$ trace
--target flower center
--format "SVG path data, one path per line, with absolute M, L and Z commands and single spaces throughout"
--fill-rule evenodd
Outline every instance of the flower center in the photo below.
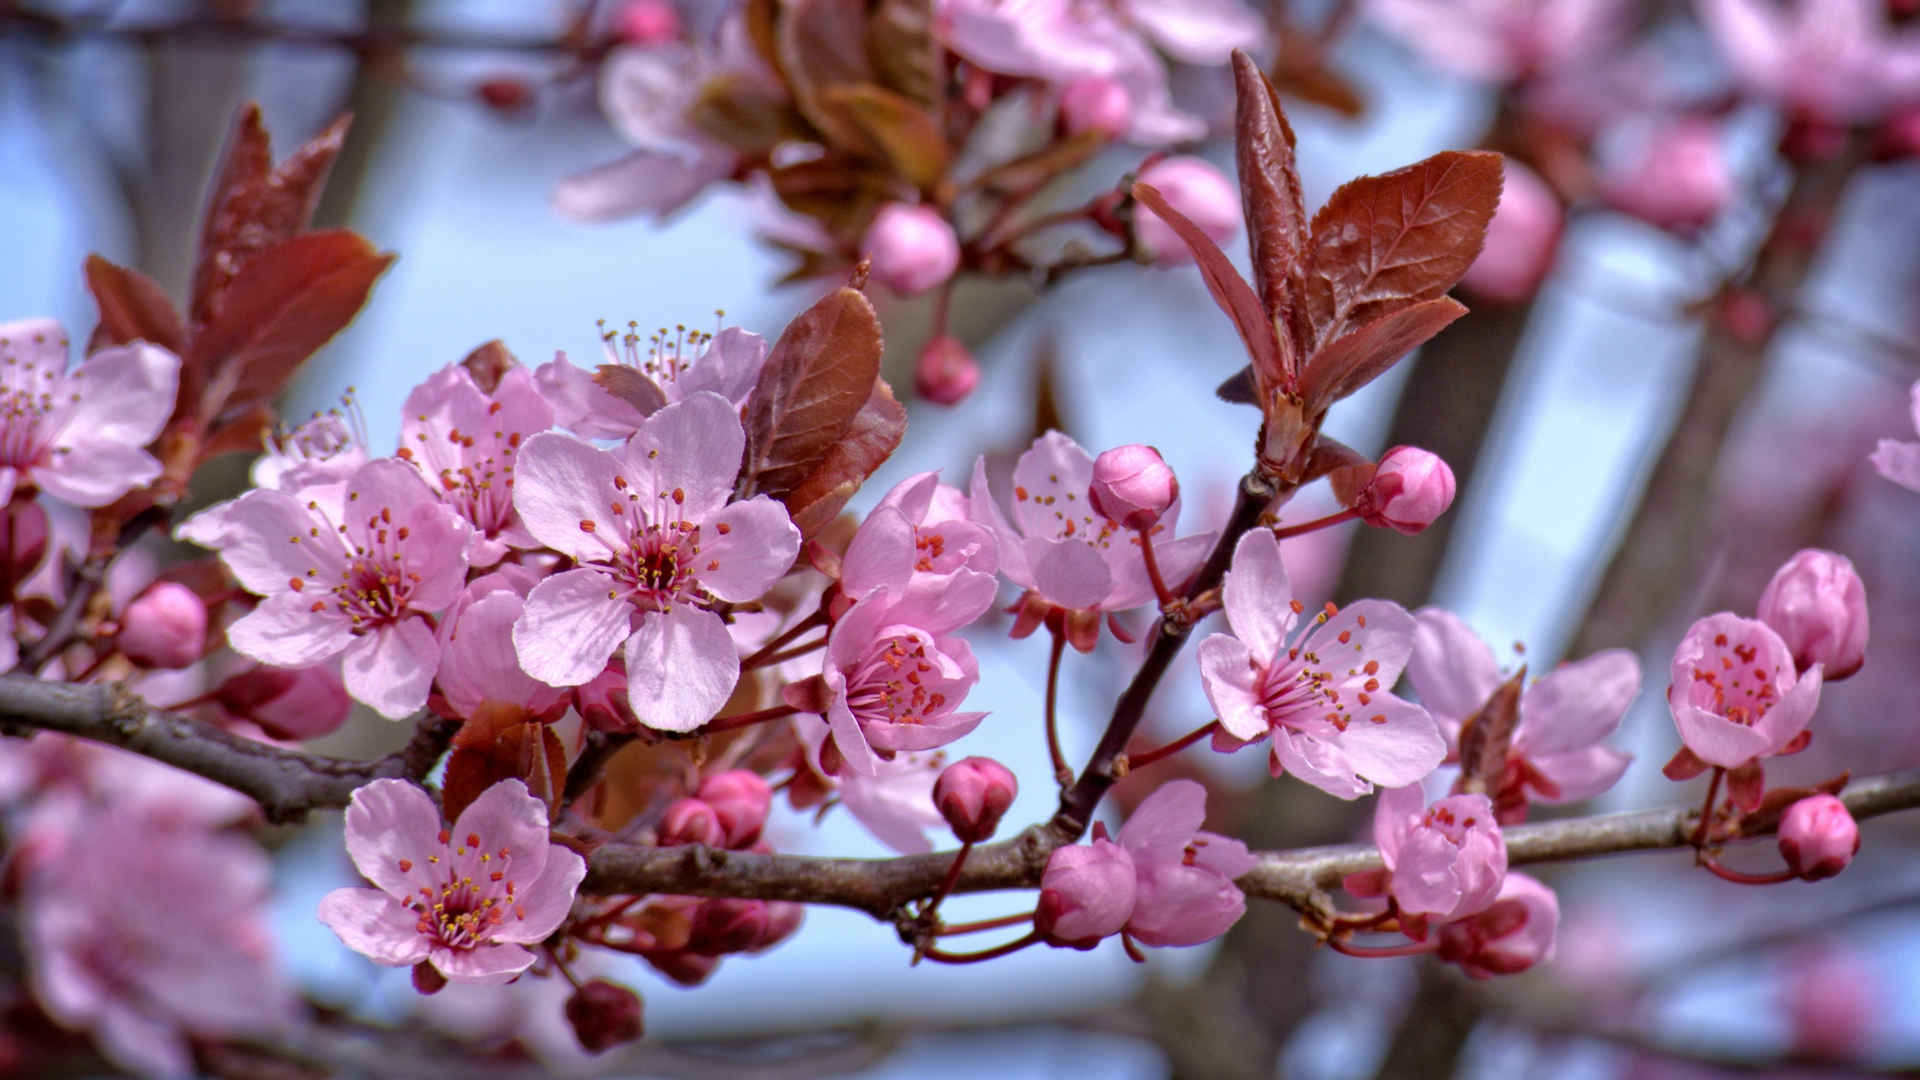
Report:
M 930 642 L 918 634 L 902 634 L 886 638 L 869 651 L 864 661 L 848 681 L 848 707 L 860 720 L 901 724 L 922 724 L 929 716 L 943 711 L 949 696 L 937 685 L 928 686 L 929 678 L 943 684 L 935 664 L 928 656 Z
M 1372 695 L 1381 691 L 1378 660 L 1370 659 L 1340 675 L 1324 664 L 1318 652 L 1305 640 L 1338 610 L 1330 603 L 1314 620 L 1298 644 L 1265 668 L 1258 683 L 1258 694 L 1271 728 L 1285 727 L 1304 735 L 1323 738 L 1341 734 L 1372 701 Z M 1366 715 L 1366 719 L 1373 724 L 1386 724 L 1385 714 Z M 1353 636 L 1350 631 L 1340 631 L 1338 644 L 1349 645 Z M 1355 679 L 1362 679 L 1356 690 L 1350 685 Z
M 438 888 L 423 886 L 405 903 L 419 915 L 415 931 L 432 937 L 449 948 L 470 948 L 493 943 L 492 930 L 507 921 L 510 912 L 517 920 L 525 917 L 524 907 L 517 901 L 515 882 L 507 877 L 510 867 L 509 849 L 503 847 L 496 852 L 482 848 L 480 836 L 469 832 L 463 845 L 454 846 L 449 832 L 444 829 L 438 834 L 443 853 L 451 848 L 451 858 L 430 853 L 429 862 L 446 870 Z M 403 874 L 412 870 L 412 861 L 403 858 L 397 862 Z
M 604 349 L 610 361 L 637 369 L 663 389 L 692 367 L 715 336 L 679 325 L 670 331 L 663 327 L 643 340 L 636 321 L 628 321 L 624 333 L 607 329 L 604 319 L 598 322 Z
M 1779 663 L 1769 666 L 1759 662 L 1758 651 L 1752 644 L 1732 644 L 1724 633 L 1714 638 L 1714 648 L 1691 673 L 1696 687 L 1706 690 L 1706 701 L 1697 689 L 1693 696 L 1694 704 L 1703 705 L 1730 722 L 1749 727 L 1757 723 L 1778 700 L 1783 671 Z
M 81 398 L 78 388 L 66 379 L 64 371 L 8 355 L 0 365 L 0 465 L 24 468 L 43 462 L 54 434 Z

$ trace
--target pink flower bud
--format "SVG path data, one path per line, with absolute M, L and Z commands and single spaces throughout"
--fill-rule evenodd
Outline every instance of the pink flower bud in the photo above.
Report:
M 1060 108 L 1062 128 L 1069 136 L 1092 132 L 1111 138 L 1122 138 L 1131 127 L 1132 100 L 1126 89 L 1120 82 L 1106 77 L 1090 76 L 1076 79 L 1067 84 L 1062 94 Z
M 46 511 L 36 500 L 14 501 L 0 515 L 0 570 L 8 574 L 11 582 L 23 582 L 33 574 L 47 554 L 50 523 Z
M 1136 876 L 1132 858 L 1124 848 L 1104 838 L 1104 830 L 1096 826 L 1095 839 L 1089 845 L 1069 845 L 1053 851 L 1043 875 L 1034 924 L 1050 945 L 1092 949 L 1099 941 L 1120 931 L 1132 914 Z
M 1181 213 L 1215 241 L 1223 244 L 1238 234 L 1242 212 L 1238 192 L 1230 181 L 1210 163 L 1198 157 L 1174 155 L 1141 172 L 1138 180 L 1157 189 L 1173 209 Z M 1167 223 L 1143 205 L 1135 209 L 1134 228 L 1138 244 L 1161 265 L 1175 265 L 1191 260 L 1191 251 Z
M 1781 820 L 1778 840 L 1780 852 L 1791 870 L 1803 880 L 1816 881 L 1835 876 L 1847 866 L 1861 845 L 1858 826 L 1843 802 L 1834 795 L 1820 794 L 1801 799 L 1788 808 Z
M 115 646 L 132 661 L 143 666 L 164 669 L 183 668 L 200 659 L 204 651 L 208 617 L 205 605 L 189 587 L 175 582 L 162 581 L 151 586 L 130 604 L 122 614 Z
M 1756 615 L 1777 633 L 1792 652 L 1796 668 L 1803 671 L 1817 663 L 1824 664 L 1824 679 L 1829 682 L 1849 677 L 1862 666 L 1868 638 L 1869 623 L 1864 584 L 1848 558 L 1822 549 L 1802 549 L 1779 568 L 1762 593 Z
M 565 1002 L 564 1013 L 583 1049 L 592 1054 L 599 1054 L 612 1047 L 639 1039 L 643 1033 L 643 1002 L 633 990 L 604 979 L 594 979 L 580 986 Z
M 1602 193 L 1615 207 L 1663 229 L 1696 229 L 1713 220 L 1732 195 L 1735 187 L 1717 126 L 1703 119 L 1682 118 L 1645 133 L 1604 169 L 1601 181 Z
M 697 791 L 697 797 L 713 809 L 723 832 L 726 846 L 735 849 L 745 848 L 758 839 L 771 807 L 773 793 L 764 778 L 751 771 L 736 769 L 704 778 Z
M 1553 266 L 1564 216 L 1559 197 L 1531 170 L 1510 157 L 1504 161 L 1504 181 L 1498 208 L 1488 227 L 1485 245 L 1461 281 L 1481 297 L 1501 303 L 1517 303 L 1531 297 Z
M 1450 467 L 1437 455 L 1417 447 L 1397 446 L 1383 454 L 1370 481 L 1357 497 L 1353 508 L 1367 524 L 1391 528 L 1408 535 L 1420 533 L 1448 509 L 1455 496 L 1455 480 Z
M 346 720 L 351 703 L 339 676 L 325 666 L 292 669 L 258 667 L 231 677 L 215 691 L 220 706 L 235 717 L 257 725 L 271 737 L 293 741 L 316 738 L 338 729 Z
M 963 759 L 943 769 L 933 788 L 934 803 L 953 830 L 956 837 L 964 843 L 979 843 L 992 836 L 1000 820 L 1015 798 L 1018 789 L 1016 779 L 1004 766 L 990 758 L 974 756 Z
M 920 353 L 915 368 L 915 391 L 921 398 L 942 405 L 956 405 L 972 393 L 979 381 L 980 370 L 973 356 L 960 341 L 950 336 L 942 335 L 931 340 Z
M 615 17 L 615 27 L 621 38 L 628 43 L 644 46 L 661 44 L 680 38 L 683 25 L 677 9 L 666 0 L 627 0 L 619 9 Z
M 770 929 L 770 915 L 765 901 L 733 898 L 715 898 L 703 901 L 693 914 L 689 947 L 705 953 L 716 954 L 747 951 L 758 947 Z
M 713 808 L 700 799 L 682 797 L 670 804 L 664 814 L 657 830 L 657 845 L 663 847 L 697 844 L 713 847 L 723 846 L 725 833 Z
M 1173 472 L 1154 447 L 1137 444 L 1129 444 L 1104 451 L 1095 460 L 1088 496 L 1094 509 L 1108 518 L 1130 529 L 1146 529 L 1155 524 L 1179 496 L 1179 485 Z
M 617 733 L 630 733 L 638 730 L 640 726 L 633 712 L 628 693 L 624 663 L 611 663 L 603 672 L 575 689 L 572 694 L 574 707 L 588 726 L 596 730 Z
M 1496 900 L 1487 909 L 1465 919 L 1445 925 L 1437 931 L 1439 959 L 1457 964 L 1474 978 L 1518 973 L 1552 958 L 1555 948 L 1559 910 L 1556 896 L 1547 886 L 1524 874 L 1512 873 L 1506 875 Z
M 958 239 L 953 229 L 934 207 L 917 204 L 893 203 L 882 208 L 872 222 L 861 245 L 862 254 L 871 261 L 871 276 L 900 295 L 914 295 L 947 281 L 958 267 L 960 254 Z

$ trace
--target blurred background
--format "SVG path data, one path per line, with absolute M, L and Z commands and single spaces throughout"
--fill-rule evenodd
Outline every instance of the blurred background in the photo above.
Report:
M 1812 750 L 1768 770 L 1775 784 L 1920 765 L 1920 719 L 1910 675 L 1920 657 L 1920 497 L 1876 477 L 1865 458 L 1878 437 L 1912 438 L 1906 389 L 1920 374 L 1920 165 L 1920 91 L 1820 114 L 1821 98 L 1752 75 L 1691 6 L 1470 0 L 1450 14 L 1461 37 L 1417 24 L 1419 3 L 1276 3 L 1270 15 L 1295 69 L 1338 78 L 1341 91 L 1287 97 L 1310 206 L 1352 175 L 1385 171 L 1445 148 L 1501 148 L 1539 174 L 1508 188 L 1490 254 L 1460 294 L 1473 313 L 1331 415 L 1329 432 L 1369 455 L 1405 442 L 1441 452 L 1461 480 L 1454 512 L 1419 538 L 1347 526 L 1289 543 L 1289 567 L 1310 603 L 1377 596 L 1457 611 L 1504 659 L 1537 672 L 1608 646 L 1635 648 L 1646 672 L 1643 694 L 1612 743 L 1637 755 L 1623 782 L 1581 813 L 1697 803 L 1700 789 L 1659 775 L 1678 743 L 1661 697 L 1674 642 L 1697 615 L 1751 609 L 1773 568 L 1804 545 L 1846 553 L 1868 583 L 1874 630 L 1866 671 L 1823 695 Z M 1029 950 L 987 965 L 911 967 L 891 929 L 856 913 L 811 909 L 800 935 L 767 955 L 731 959 L 701 988 L 681 989 L 622 957 L 604 963 L 647 999 L 647 1043 L 598 1061 L 573 1050 L 550 984 L 417 997 L 404 973 L 374 969 L 313 919 L 318 897 L 350 879 L 334 814 L 279 839 L 274 924 L 285 961 L 310 995 L 353 1016 L 520 1044 L 551 1070 L 642 1075 L 1511 1077 L 1850 1075 L 1920 1065 L 1920 823 L 1909 813 L 1865 822 L 1861 857 L 1835 882 L 1748 890 L 1690 870 L 1681 851 L 1538 869 L 1563 903 L 1558 959 L 1525 975 L 1485 984 L 1422 960 L 1363 961 L 1316 950 L 1285 907 L 1258 904 L 1218 947 L 1159 951 L 1137 966 L 1117 950 Z M 626 149 L 602 113 L 593 70 L 565 44 L 582 6 L 558 2 L 0 3 L 0 320 L 53 314 L 78 335 L 96 320 L 78 268 L 90 251 L 143 270 L 182 296 L 206 174 L 237 104 L 258 100 L 282 154 L 349 109 L 356 119 L 316 220 L 352 228 L 399 257 L 356 322 L 311 363 L 283 414 L 297 419 L 355 388 L 376 453 L 394 444 L 400 399 L 427 374 L 497 337 L 525 362 L 598 360 L 597 322 L 710 329 L 717 319 L 771 336 L 839 275 L 776 286 L 789 260 L 754 234 L 769 223 L 764 196 L 718 184 L 663 220 L 571 221 L 552 207 L 554 186 Z M 1244 356 L 1191 266 L 1120 265 L 1079 272 L 1044 290 L 1030 278 L 962 279 L 945 317 L 982 366 L 981 386 L 955 407 L 911 401 L 907 441 L 854 505 L 927 468 L 962 485 L 976 455 L 1009 455 L 1055 424 L 1093 451 L 1130 441 L 1156 444 L 1181 477 L 1187 529 L 1211 527 L 1248 464 L 1256 414 L 1212 396 Z M 1229 758 L 1194 750 L 1167 768 L 1207 772 L 1219 828 L 1264 849 L 1360 840 L 1371 811 L 1266 776 L 1256 751 Z M 955 749 L 999 758 L 1025 778 L 1048 774 L 1038 723 L 1045 646 L 978 632 L 986 723 Z M 1800 2 L 1776 7 L 1838 35 L 1867 7 L 1873 22 L 1795 75 L 1816 86 L 1857 81 L 1861 49 L 1920 52 L 1905 4 Z M 1110 640 L 1064 669 L 1068 759 L 1084 759 L 1125 676 L 1128 649 Z M 1468 25 L 1583 6 L 1618 9 L 1561 44 L 1493 59 Z M 885 854 L 849 816 L 787 814 L 772 831 L 779 851 Z M 934 304 L 879 294 L 892 382 L 905 394 Z M 1209 718 L 1189 662 L 1156 699 L 1153 732 L 1172 738 Z M 1146 152 L 1115 144 L 1046 196 L 1063 205 L 1114 185 Z M 1175 89 L 1221 117 L 1231 100 L 1223 68 L 1177 69 Z M 323 749 L 365 755 L 396 746 L 405 732 L 364 716 Z M 1036 778 L 1007 818 L 1024 824 L 1052 812 L 1052 790 Z M 1021 900 L 984 895 L 952 903 L 954 918 L 1003 915 Z M 1230 170 L 1231 144 L 1216 137 L 1191 149 Z M 1334 508 L 1324 491 L 1307 492 L 1299 520 Z

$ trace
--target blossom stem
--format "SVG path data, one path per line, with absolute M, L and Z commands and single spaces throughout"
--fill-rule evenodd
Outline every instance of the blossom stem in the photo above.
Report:
M 1436 951 L 1439 944 L 1437 937 L 1425 942 L 1410 942 L 1404 945 L 1375 947 L 1355 945 L 1339 937 L 1331 937 L 1326 940 L 1328 945 L 1337 952 L 1350 956 L 1364 958 L 1388 958 L 1420 955 Z
M 1715 766 L 1700 813 L 1700 819 L 1693 838 L 1693 845 L 1697 851 L 1696 861 L 1704 866 L 1706 859 L 1704 851 L 1709 835 L 1713 814 L 1713 809 L 1725 771 L 1723 767 Z
M 738 729 L 771 720 L 778 719 L 797 714 L 801 710 L 789 705 L 782 705 L 760 710 L 716 718 L 697 730 L 702 736 Z
M 811 629 L 827 625 L 828 619 L 825 611 L 822 607 L 770 641 L 762 648 L 741 661 L 742 670 L 767 663 L 770 657 Z
M 925 911 L 929 915 L 935 911 L 957 882 L 974 844 L 970 841 L 963 841 L 947 873 L 933 895 Z
M 1218 723 L 1216 719 L 1177 739 L 1161 747 L 1140 753 L 1127 755 L 1128 767 L 1130 771 L 1144 767 L 1176 753 L 1211 735 L 1218 729 Z
M 1056 708 L 1059 674 L 1066 642 L 1064 630 L 1053 630 L 1045 689 L 1045 732 L 1053 769 L 1061 786 L 1065 787 L 1073 782 L 1073 772 L 1067 763 L 1059 741 Z
M 1018 925 L 1031 922 L 1035 916 L 1034 912 L 1029 911 L 988 919 L 944 926 L 935 932 L 937 936 L 960 935 Z
M 1701 866 L 1724 880 L 1745 885 L 1769 885 L 1797 879 L 1797 875 L 1790 869 L 1784 869 L 1766 874 L 1751 874 L 1724 866 L 1712 857 L 1703 856 L 1698 862 Z
M 578 991 L 582 989 L 581 984 L 569 969 L 566 964 L 561 958 L 557 950 L 548 945 L 546 951 L 555 968 L 574 990 Z
M 1275 526 L 1272 530 L 1276 538 L 1282 540 L 1306 534 L 1359 518 L 1358 510 L 1348 509 L 1296 525 L 1283 527 Z
M 1163 610 L 1176 603 L 1177 599 L 1165 583 L 1156 559 L 1149 528 L 1136 529 L 1141 542 L 1144 564 L 1160 606 Z
M 1022 937 L 995 947 L 971 953 L 951 953 L 932 947 L 927 948 L 922 955 L 927 959 L 950 964 L 962 964 L 979 962 L 999 958 L 1042 941 L 1038 930 L 1032 930 Z
M 741 667 L 743 671 L 758 667 L 769 666 L 802 656 L 823 647 L 827 641 L 827 635 L 824 634 L 817 640 L 765 655 L 759 655 L 757 660 L 742 661 Z

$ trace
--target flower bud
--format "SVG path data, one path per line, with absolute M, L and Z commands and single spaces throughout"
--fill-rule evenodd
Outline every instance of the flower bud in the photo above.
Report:
M 682 21 L 676 8 L 666 0 L 628 0 L 620 6 L 615 18 L 615 27 L 622 40 L 631 44 L 645 46 L 662 44 L 680 38 L 682 29 Z
M 1173 472 L 1155 448 L 1138 444 L 1130 444 L 1104 451 L 1095 459 L 1088 497 L 1094 509 L 1108 518 L 1130 529 L 1147 529 L 1156 523 L 1178 497 L 1179 485 Z
M 926 205 L 893 203 L 882 208 L 872 222 L 861 244 L 862 254 L 871 261 L 871 276 L 899 294 L 912 296 L 947 281 L 958 268 L 960 253 L 957 235 L 936 209 Z
M 1699 118 L 1681 118 L 1649 132 L 1605 168 L 1601 179 L 1602 193 L 1609 202 L 1629 214 L 1662 228 L 1687 230 L 1700 228 L 1716 218 L 1736 189 L 1717 125 Z
M 604 732 L 631 733 L 639 730 L 640 726 L 631 707 L 624 664 L 611 663 L 603 672 L 575 689 L 572 694 L 574 707 L 588 727 Z
M 1136 877 L 1133 860 L 1124 848 L 1104 838 L 1104 829 L 1097 829 L 1095 839 L 1088 845 L 1070 845 L 1054 850 L 1044 871 L 1034 925 L 1049 944 L 1090 950 L 1103 939 L 1119 932 L 1132 914 Z
M 47 552 L 51 525 L 45 509 L 34 499 L 11 502 L 0 515 L 0 569 L 7 573 L 11 582 L 22 583 L 38 569 Z
M 1099 76 L 1077 78 L 1067 84 L 1062 94 L 1060 105 L 1060 117 L 1063 131 L 1070 136 L 1091 132 L 1115 139 L 1123 137 L 1131 126 L 1132 100 L 1126 88 L 1115 79 Z
M 1461 281 L 1481 297 L 1500 303 L 1519 303 L 1532 295 L 1553 267 L 1564 216 L 1560 199 L 1537 174 L 1510 157 L 1504 161 L 1504 181 L 1497 210 L 1488 227 L 1484 246 Z
M 1217 243 L 1225 243 L 1238 233 L 1242 215 L 1240 197 L 1231 182 L 1215 167 L 1199 157 L 1175 156 L 1160 161 L 1140 174 L 1139 181 L 1157 189 L 1172 208 L 1186 217 Z M 1191 252 L 1172 227 L 1143 205 L 1135 209 L 1134 228 L 1138 244 L 1160 265 L 1175 265 L 1191 260 Z
M 1860 846 L 1858 826 L 1843 802 L 1834 795 L 1820 794 L 1801 799 L 1788 808 L 1780 821 L 1778 840 L 1780 852 L 1791 870 L 1803 880 L 1816 881 L 1837 875 L 1848 865 Z
M 234 717 L 257 725 L 272 737 L 292 741 L 316 738 L 338 729 L 345 721 L 352 705 L 339 677 L 325 666 L 290 669 L 257 667 L 231 677 L 215 691 L 220 706 Z
M 1803 671 L 1818 663 L 1824 664 L 1824 679 L 1829 682 L 1849 677 L 1863 665 L 1869 626 L 1864 584 L 1848 558 L 1822 549 L 1803 549 L 1781 566 L 1761 594 L 1756 615 L 1778 633 L 1792 652 L 1796 668 Z
M 1547 886 L 1524 874 L 1510 873 L 1505 877 L 1497 898 L 1486 910 L 1441 927 L 1437 932 L 1439 959 L 1458 965 L 1474 978 L 1518 973 L 1552 958 L 1555 948 L 1559 909 L 1556 896 Z
M 736 849 L 747 847 L 759 837 L 771 807 L 773 793 L 764 778 L 749 770 L 735 769 L 704 778 L 697 791 L 697 797 L 713 810 L 723 833 L 726 847 Z
M 627 987 L 602 979 L 594 979 L 582 985 L 569 996 L 564 1007 L 564 1013 L 583 1049 L 592 1054 L 598 1054 L 614 1046 L 638 1039 L 643 1033 L 643 1003 L 637 994 Z
M 120 621 L 120 629 L 115 640 L 116 648 L 135 663 L 150 668 L 169 669 L 184 668 L 199 660 L 204 652 L 208 617 L 205 605 L 189 587 L 175 582 L 163 581 L 151 586 L 126 607 Z
M 701 952 L 713 954 L 748 951 L 757 947 L 766 937 L 771 926 L 770 914 L 765 901 L 733 898 L 716 898 L 703 901 L 694 913 L 689 947 Z
M 919 355 L 915 370 L 915 391 L 921 398 L 942 405 L 955 405 L 970 395 L 980 380 L 980 370 L 974 357 L 961 342 L 951 336 L 943 335 L 928 342 Z
M 676 800 L 667 807 L 657 830 L 657 845 L 663 847 L 697 844 L 713 847 L 723 846 L 725 833 L 713 808 L 700 799 L 683 797 Z
M 948 766 L 936 780 L 933 790 L 934 803 L 953 830 L 956 837 L 964 843 L 979 843 L 992 836 L 1000 820 L 1017 795 L 1017 783 L 1010 771 L 993 759 L 975 756 L 963 759 Z
M 1397 446 L 1383 454 L 1369 483 L 1358 495 L 1353 508 L 1367 524 L 1391 528 L 1408 535 L 1420 533 L 1448 509 L 1455 496 L 1455 480 L 1450 467 L 1437 455 L 1417 447 Z
M 416 991 L 423 995 L 432 995 L 437 993 L 447 985 L 448 979 L 436 967 L 424 960 L 413 965 L 411 972 L 412 983 Z

